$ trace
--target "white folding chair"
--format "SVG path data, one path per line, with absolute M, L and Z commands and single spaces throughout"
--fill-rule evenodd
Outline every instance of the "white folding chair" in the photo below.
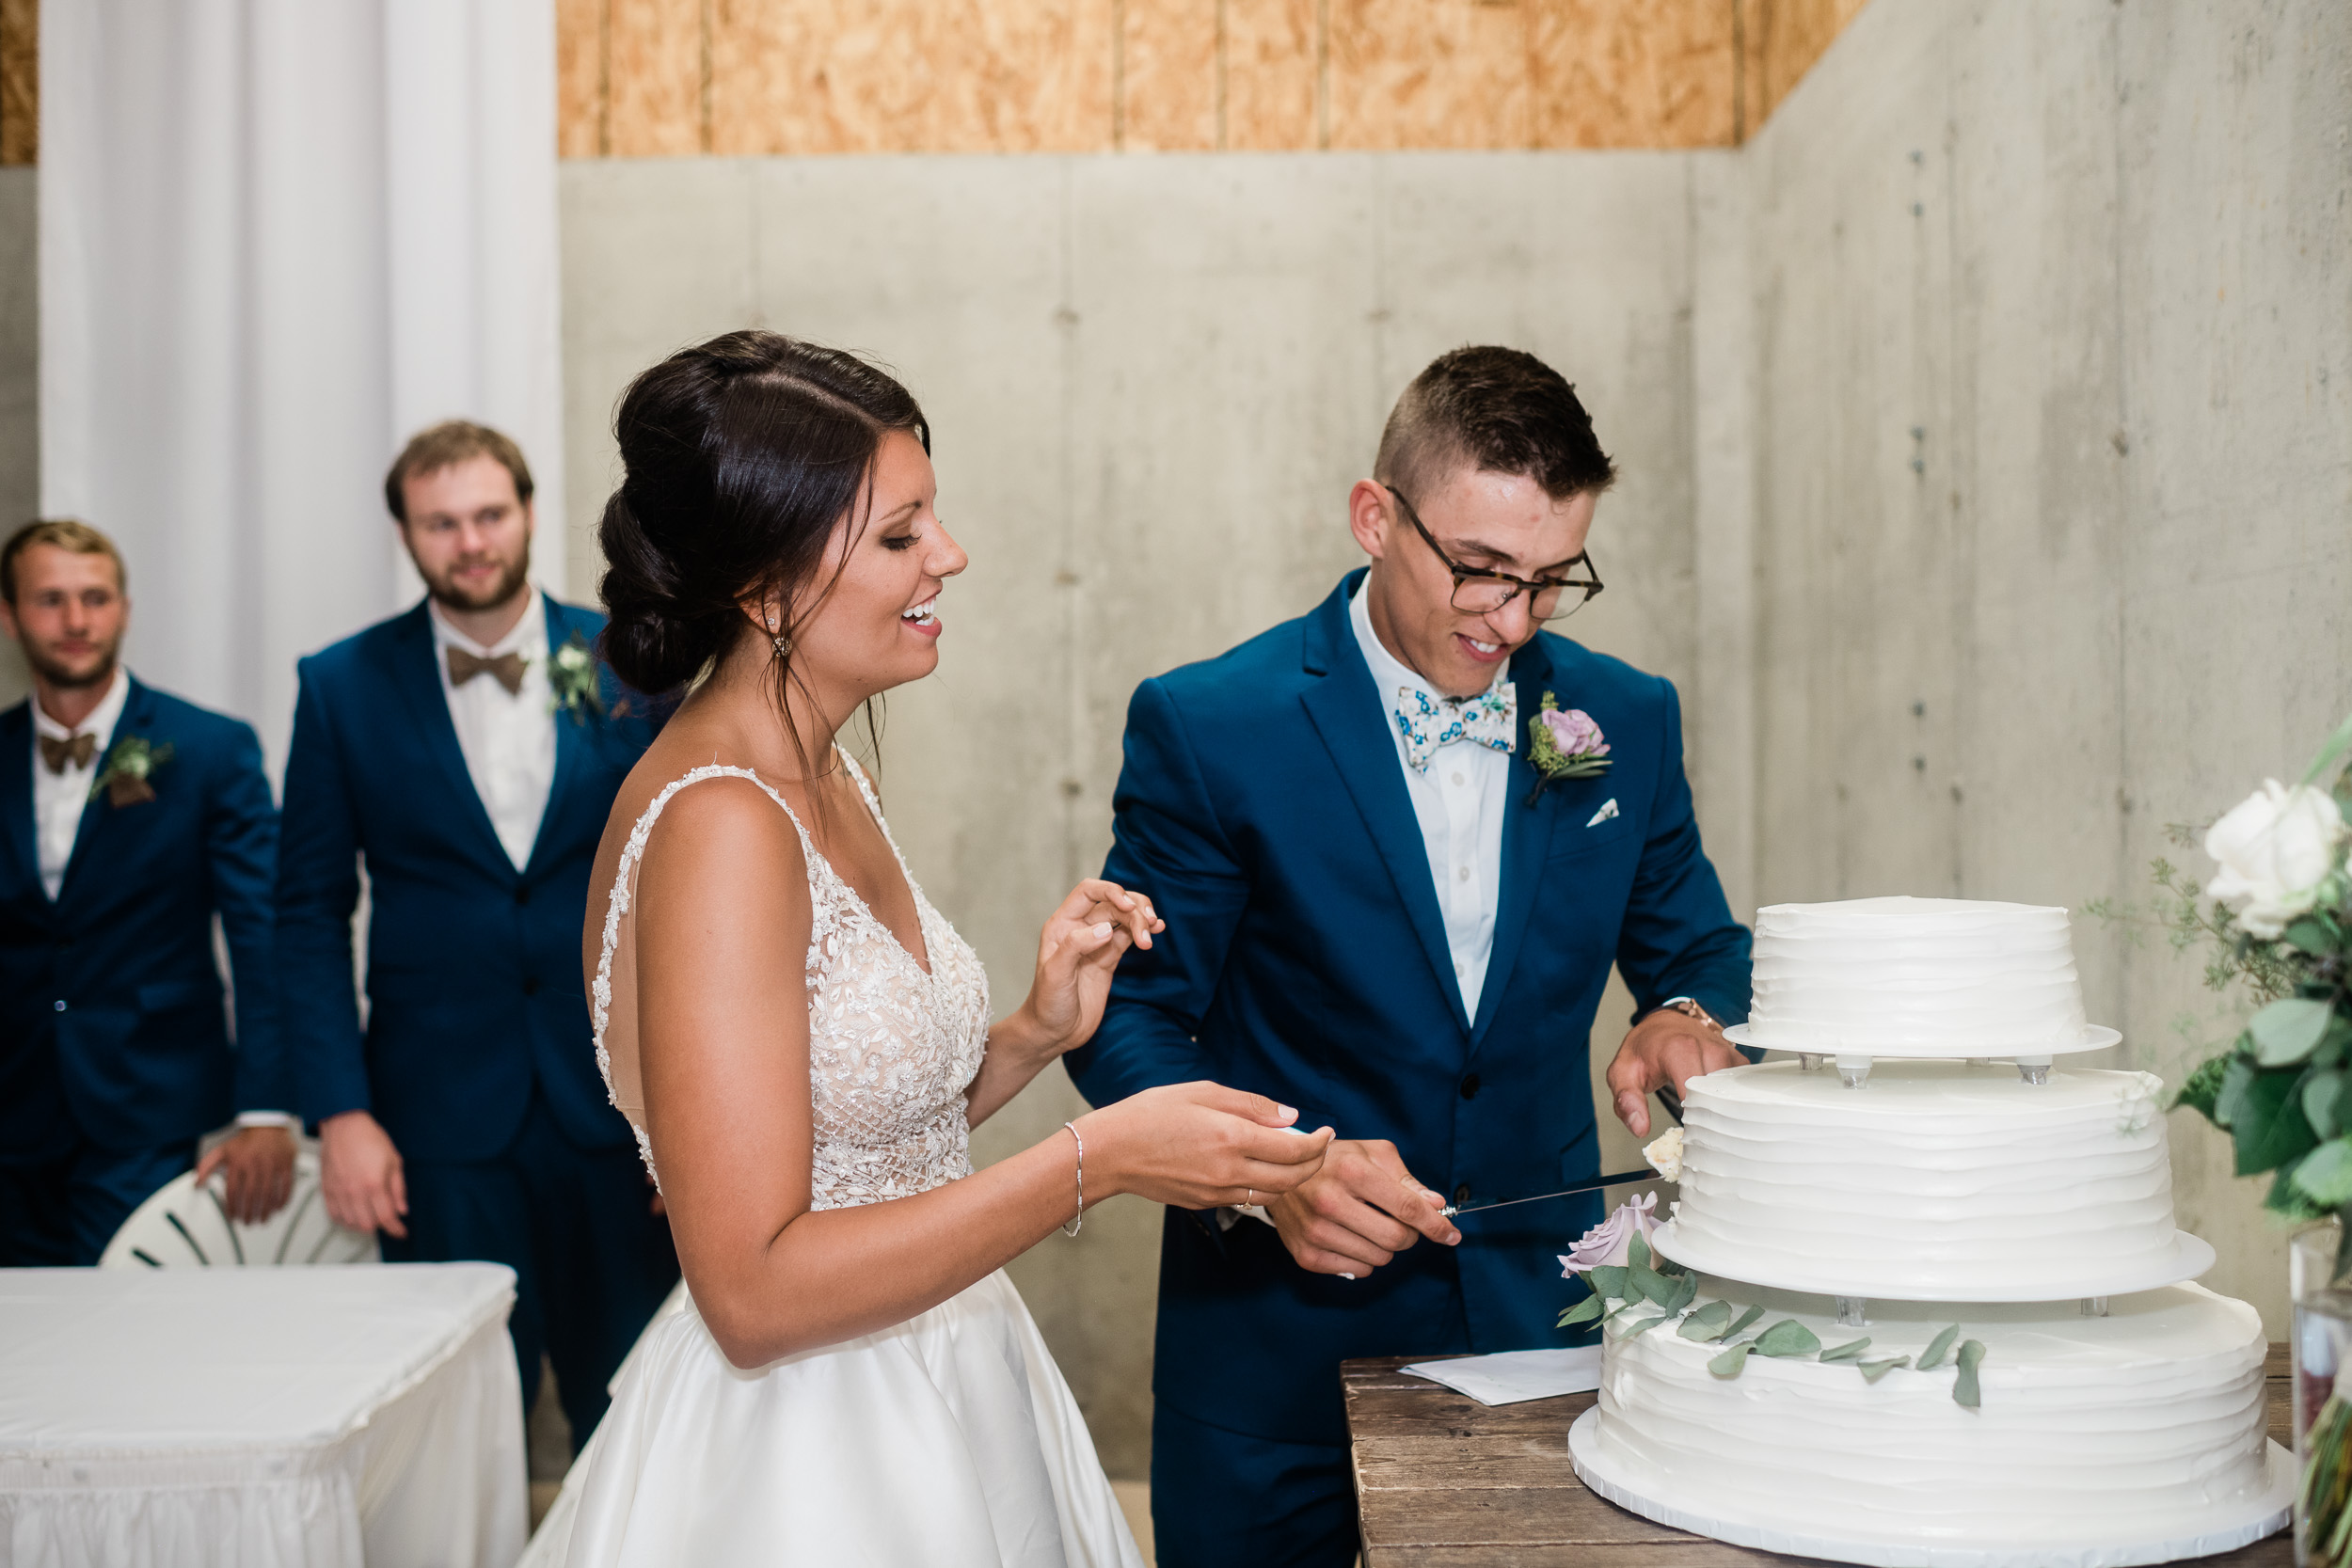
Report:
M 328 1218 L 321 1192 L 319 1161 L 314 1143 L 304 1139 L 298 1147 L 290 1198 L 283 1208 L 259 1226 L 232 1222 L 225 1207 L 225 1179 L 218 1174 L 199 1188 L 190 1170 L 150 1196 L 125 1221 L 100 1258 L 100 1268 L 290 1265 L 373 1263 L 380 1260 L 375 1236 L 344 1229 Z

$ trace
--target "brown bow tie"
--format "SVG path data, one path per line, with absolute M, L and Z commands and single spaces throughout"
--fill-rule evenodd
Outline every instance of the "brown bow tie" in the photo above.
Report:
M 45 735 L 38 736 L 40 754 L 50 772 L 60 775 L 65 771 L 69 762 L 79 770 L 89 767 L 96 752 L 97 736 L 92 734 L 80 734 L 66 739 L 58 739 Z
M 518 695 L 523 680 L 527 661 L 518 651 L 485 658 L 453 645 L 446 649 L 449 674 L 453 686 L 462 687 L 476 676 L 486 672 L 494 676 L 510 695 Z

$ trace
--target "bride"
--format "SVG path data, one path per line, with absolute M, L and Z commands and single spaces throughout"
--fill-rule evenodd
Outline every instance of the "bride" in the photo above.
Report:
M 1295 1111 L 1207 1082 L 1152 1090 L 1081 1117 L 1038 1145 L 975 1174 L 967 1132 L 1096 1027 L 1119 957 L 1164 930 L 1148 898 L 1104 880 L 1082 881 L 1045 923 L 1028 998 L 993 1024 L 977 957 L 924 896 L 892 843 L 871 784 L 834 736 L 867 699 L 935 668 L 941 586 L 967 563 L 936 513 L 927 424 L 904 388 L 854 356 L 749 330 L 681 352 L 636 379 L 616 416 L 625 479 L 602 517 L 610 664 L 638 690 L 687 695 L 616 800 L 598 859 L 585 944 L 600 1064 L 660 1183 L 692 1305 L 650 1330 L 581 1463 L 565 1560 L 575 1564 L 1128 1565 L 1140 1561 L 1071 1395 L 1002 1265 L 1120 1192 L 1194 1209 L 1260 1200 L 1311 1176 L 1328 1138 L 1291 1132 Z

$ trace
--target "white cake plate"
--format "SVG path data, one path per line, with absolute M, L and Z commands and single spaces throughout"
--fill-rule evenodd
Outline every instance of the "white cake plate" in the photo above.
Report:
M 1704 1496 L 1684 1497 L 1654 1477 L 1638 1477 L 1598 1457 L 1597 1407 L 1580 1416 L 1569 1431 L 1569 1447 L 1575 1472 L 1592 1491 L 1617 1505 L 1659 1523 L 1745 1547 L 1878 1568 L 2128 1568 L 2210 1556 L 2263 1540 L 2288 1523 L 2296 1472 L 2291 1452 L 2269 1441 L 2264 1485 L 2249 1496 L 2198 1513 L 2144 1519 L 2139 1539 L 2037 1540 L 2033 1544 L 1975 1545 L 1923 1542 L 1870 1532 L 1843 1533 L 1833 1520 L 1797 1524 L 1747 1512 Z
M 2169 1247 L 2133 1263 L 2020 1286 L 2014 1280 L 1920 1282 L 1857 1280 L 1845 1272 L 1831 1279 L 1809 1272 L 1804 1259 L 1764 1257 L 1749 1251 L 1727 1257 L 1684 1240 L 1675 1219 L 1658 1226 L 1648 1241 L 1658 1253 L 1698 1273 L 1768 1288 L 1832 1297 L 1946 1302 L 2057 1301 L 2125 1295 L 2197 1278 L 2213 1268 L 2217 1255 L 2209 1243 L 2176 1229 Z
M 1947 1045 L 1926 1046 L 1899 1043 L 1876 1043 L 1867 1046 L 1822 1046 L 1809 1051 L 1803 1046 L 1759 1042 L 1753 1038 L 1753 1026 L 1743 1022 L 1724 1029 L 1724 1038 L 1733 1044 L 1826 1057 L 1855 1055 L 1889 1059 L 1975 1059 L 2012 1061 L 2022 1057 L 2044 1057 L 2106 1049 L 2122 1042 L 2120 1031 L 2105 1026 L 2086 1026 L 2081 1037 L 2074 1042 L 2042 1044 L 2022 1050 L 2009 1046 L 1989 1046 L 1979 1049 L 1956 1049 Z

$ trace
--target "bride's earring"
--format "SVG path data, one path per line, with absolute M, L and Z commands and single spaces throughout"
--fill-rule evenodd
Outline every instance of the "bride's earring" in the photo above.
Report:
M 775 657 L 781 659 L 787 657 L 788 649 L 787 639 L 779 632 L 776 621 L 771 617 L 767 624 Z

